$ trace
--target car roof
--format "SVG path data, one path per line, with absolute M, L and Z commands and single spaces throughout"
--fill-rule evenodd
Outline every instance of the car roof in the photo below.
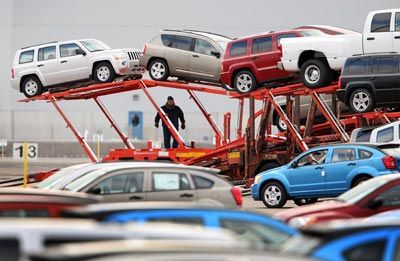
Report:
M 358 142 L 360 143 L 354 142 L 350 142 L 348 143 L 330 144 L 326 145 L 316 146 L 310 149 L 311 150 L 326 148 L 335 147 L 339 147 L 354 146 L 359 147 L 359 146 L 363 147 L 367 147 L 372 148 L 379 150 L 378 145 L 379 144 L 371 143 L 366 143 Z
M 32 45 L 20 48 L 20 50 L 30 49 L 31 48 L 41 46 L 52 44 L 67 42 L 72 42 L 83 41 L 94 40 L 101 41 L 97 39 L 87 38 L 89 39 L 75 39 L 59 41 L 53 41 L 37 44 Z
M 268 31 L 260 33 L 259 33 L 243 36 L 233 40 L 232 42 L 235 42 L 244 40 L 259 37 L 264 36 L 275 35 L 273 34 L 287 33 L 299 31 L 303 31 L 302 30 L 292 29 L 287 29 L 289 30 L 275 31 Z
M 233 39 L 229 37 L 224 35 L 211 32 L 197 30 L 185 29 L 180 30 L 176 29 L 165 29 L 160 31 L 162 33 L 164 32 L 169 33 L 174 32 L 191 34 L 196 35 L 200 35 L 211 39 L 215 41 L 222 40 L 222 39 L 226 40 L 226 39 L 230 40 Z

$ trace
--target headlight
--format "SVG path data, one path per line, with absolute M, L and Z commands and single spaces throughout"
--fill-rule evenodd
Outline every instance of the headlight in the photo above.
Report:
M 116 61 L 123 60 L 129 59 L 127 58 L 129 57 L 125 54 L 116 54 L 113 56 Z
M 255 184 L 259 183 L 260 179 L 261 181 L 262 176 L 260 175 L 256 175 L 255 179 L 254 177 L 254 182 Z
M 316 221 L 316 218 L 310 217 L 296 217 L 292 219 L 288 222 L 288 225 L 293 227 L 296 228 L 300 228 L 308 226 L 312 224 Z

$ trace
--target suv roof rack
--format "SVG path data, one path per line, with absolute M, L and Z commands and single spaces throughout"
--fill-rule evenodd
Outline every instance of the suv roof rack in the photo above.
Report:
M 43 45 L 55 43 L 57 43 L 57 41 L 51 41 L 53 42 L 49 42 L 33 45 L 21 48 L 22 49 L 20 50 L 25 49 L 38 46 Z
M 185 29 L 180 30 L 178 29 L 164 29 L 161 31 L 178 32 L 182 32 L 195 34 L 200 35 L 199 33 L 206 33 L 212 35 L 218 36 L 230 39 L 232 39 L 233 38 L 224 35 L 210 32 L 197 30 Z M 203 34 L 202 36 L 204 36 Z

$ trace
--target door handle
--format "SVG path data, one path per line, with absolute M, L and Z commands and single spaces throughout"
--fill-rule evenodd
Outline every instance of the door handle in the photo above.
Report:
M 144 198 L 140 196 L 139 196 L 132 196 L 128 199 L 133 200 L 140 200 Z
M 45 64 L 41 64 L 37 65 L 37 67 L 43 67 L 44 65 Z
M 199 58 L 199 55 L 192 55 L 192 57 L 197 58 Z
M 319 166 L 314 168 L 318 170 L 319 169 L 324 169 L 324 167 L 323 166 Z
M 376 80 L 378 78 L 376 77 L 371 77 L 370 80 Z
M 250 59 L 255 60 L 256 60 L 260 57 L 257 56 L 254 56 Z
M 367 37 L 367 40 L 375 40 L 375 37 Z
M 394 39 L 400 39 L 400 36 L 394 36 Z
M 346 165 L 351 166 L 355 166 L 357 164 L 353 162 L 351 162 Z
M 69 61 L 64 60 L 59 63 L 67 63 Z
M 183 194 L 181 194 L 180 197 L 183 198 L 189 198 L 193 197 L 193 194 L 185 193 Z

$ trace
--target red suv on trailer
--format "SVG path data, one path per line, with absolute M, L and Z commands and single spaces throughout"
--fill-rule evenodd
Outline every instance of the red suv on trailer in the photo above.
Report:
M 221 63 L 221 72 L 220 76 L 225 88 L 238 91 L 240 93 L 248 93 L 255 90 L 259 86 L 268 83 L 280 81 L 289 81 L 294 79 L 294 75 L 282 70 L 278 69 L 277 64 L 281 58 L 281 51 L 279 48 L 280 39 L 285 38 L 312 36 L 317 36 L 323 34 L 320 30 L 308 29 L 303 29 L 299 30 L 294 30 L 275 32 L 269 32 L 245 37 L 228 42 L 225 54 Z

